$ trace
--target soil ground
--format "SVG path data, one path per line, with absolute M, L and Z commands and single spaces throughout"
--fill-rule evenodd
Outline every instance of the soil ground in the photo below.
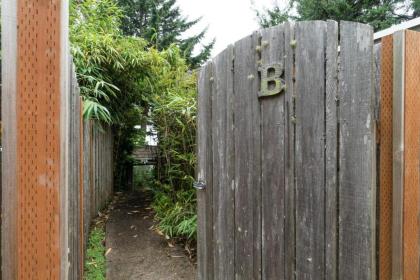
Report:
M 107 280 L 179 280 L 183 279 L 190 280 L 196 279 L 196 270 L 195 266 L 189 259 L 182 248 L 178 246 L 170 247 L 167 241 L 164 237 L 155 232 L 152 228 L 154 224 L 152 211 L 149 207 L 150 203 L 150 196 L 144 193 L 136 192 L 129 194 L 120 194 L 114 208 L 111 212 L 106 227 L 107 271 Z

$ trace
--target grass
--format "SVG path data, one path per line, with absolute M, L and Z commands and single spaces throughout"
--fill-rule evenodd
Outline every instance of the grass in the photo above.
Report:
M 106 272 L 105 243 L 105 232 L 104 227 L 99 225 L 93 228 L 90 234 L 89 238 L 87 251 L 85 263 L 85 280 L 105 280 L 106 276 Z

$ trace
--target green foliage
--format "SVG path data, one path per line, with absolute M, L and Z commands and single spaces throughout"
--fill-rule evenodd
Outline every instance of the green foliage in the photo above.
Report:
M 156 129 L 159 141 L 159 163 L 155 170 L 156 178 L 159 183 L 155 185 L 155 200 L 153 207 L 157 214 L 156 217 L 159 222 L 159 229 L 170 237 L 180 237 L 192 241 L 196 240 L 196 193 L 193 187 L 196 162 L 196 117 L 197 113 L 196 94 L 196 75 L 192 73 L 179 72 L 176 84 L 164 95 L 157 95 L 152 99 L 153 109 L 151 116 L 151 122 Z
M 291 8 L 287 9 L 281 9 L 280 7 L 276 6 L 272 9 L 266 9 L 262 11 L 256 9 L 255 11 L 257 16 L 257 18 L 261 27 L 266 28 L 268 27 L 277 25 L 289 20 L 291 18 L 289 14 Z
M 420 7 L 418 4 L 419 0 L 412 0 L 408 1 L 402 0 L 365 0 L 361 1 L 353 0 L 291 0 L 288 7 L 283 9 L 277 6 L 272 9 L 267 9 L 263 11 L 256 11 L 259 22 L 262 27 L 266 27 L 276 25 L 288 20 L 323 20 L 332 19 L 337 21 L 342 20 L 354 21 L 358 22 L 367 23 L 373 26 L 376 31 L 390 27 L 390 26 L 415 17 Z
M 182 80 L 188 68 L 179 50 L 175 45 L 171 45 L 166 49 L 161 51 L 149 46 L 148 42 L 141 38 L 124 35 L 120 27 L 122 23 L 123 13 L 115 0 L 81 0 L 72 2 L 70 22 L 73 60 L 76 66 L 77 75 L 84 102 L 84 117 L 95 119 L 112 124 L 114 129 L 115 183 L 117 188 L 123 188 L 126 184 L 126 170 L 132 166 L 131 154 L 136 145 L 143 145 L 145 131 L 134 129 L 136 125 L 143 124 L 147 121 L 145 116 L 149 110 L 153 110 L 150 103 L 157 96 L 163 96 L 169 92 L 178 92 L 182 90 L 177 86 L 183 84 Z
M 196 100 L 196 78 L 194 74 L 182 74 L 185 76 L 179 78 L 173 88 L 165 95 L 158 95 L 154 97 L 152 101 L 153 107 L 151 122 L 156 130 L 159 141 L 159 163 L 157 171 L 157 179 L 164 184 L 168 184 L 173 186 L 174 190 L 186 190 L 191 189 L 194 181 L 194 176 L 196 160 L 195 148 L 196 144 L 196 115 L 197 111 Z
M 144 145 L 145 131 L 134 128 L 139 125 L 152 124 L 156 130 L 159 141 L 159 163 L 155 172 L 155 179 L 161 182 L 154 187 L 156 200 L 155 205 L 160 228 L 171 237 L 195 238 L 196 219 L 195 212 L 195 193 L 193 186 L 196 157 L 195 153 L 196 109 L 196 76 L 188 70 L 189 66 L 183 58 L 183 52 L 175 45 L 167 45 L 164 50 L 158 50 L 142 38 L 125 35 L 121 29 L 123 14 L 115 0 L 78 0 L 71 3 L 71 32 L 72 52 L 78 79 L 84 101 L 85 117 L 95 119 L 112 124 L 114 135 L 115 184 L 117 189 L 123 189 L 127 182 L 127 169 L 132 168 L 133 160 L 131 156 L 134 147 Z M 169 0 L 167 8 L 172 11 L 172 5 Z M 176 27 L 177 32 L 187 27 Z M 182 24 L 193 24 L 182 20 Z
M 133 180 L 134 188 L 144 190 L 151 190 L 153 187 L 154 178 L 154 174 L 153 170 L 154 170 L 153 166 L 134 166 L 133 175 Z
M 147 42 L 142 39 L 124 36 L 119 28 L 123 13 L 113 0 L 83 0 L 81 1 L 73 1 L 71 7 L 70 28 L 70 36 L 72 44 L 72 50 L 73 60 L 76 66 L 77 75 L 82 95 L 85 101 L 84 113 L 86 117 L 108 122 L 118 123 L 139 106 L 143 96 L 151 92 L 153 87 L 144 81 L 152 79 L 157 73 L 149 71 L 154 67 L 163 64 L 164 60 L 157 50 L 146 50 Z M 138 87 L 140 82 L 143 87 Z
M 210 57 L 211 51 L 214 45 L 214 41 L 208 44 L 203 46 L 199 54 L 193 55 L 194 48 L 200 43 L 206 34 L 206 29 L 197 34 L 188 38 L 181 38 L 184 33 L 200 21 L 200 19 L 190 20 L 182 15 L 180 9 L 176 4 L 176 0 L 117 0 L 124 10 L 125 14 L 122 27 L 125 34 L 132 36 L 136 36 L 144 38 L 153 44 L 159 50 L 167 49 L 172 44 L 177 44 L 180 48 L 183 55 L 187 60 L 188 64 L 195 68 Z
M 91 232 L 89 238 L 87 251 L 86 255 L 85 266 L 85 280 L 105 280 L 106 276 L 106 265 L 105 248 L 104 244 L 105 240 L 105 233 L 104 229 L 101 225 L 100 227 L 95 227 Z
M 171 238 L 184 238 L 188 240 L 196 240 L 197 226 L 196 201 L 195 192 L 191 190 L 179 191 L 173 194 L 171 186 L 160 186 L 168 192 L 160 191 L 155 194 L 154 202 L 152 206 L 156 213 L 156 218 L 159 222 L 159 229 L 165 234 Z

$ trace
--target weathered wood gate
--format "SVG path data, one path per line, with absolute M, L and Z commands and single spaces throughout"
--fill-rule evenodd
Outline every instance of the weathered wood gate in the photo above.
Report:
M 198 178 L 206 187 L 198 193 L 199 214 L 198 261 L 200 279 L 376 279 L 375 255 L 376 163 L 374 72 L 373 32 L 370 26 L 342 21 L 339 27 L 335 21 L 315 21 L 288 24 L 256 32 L 231 46 L 202 68 L 199 78 L 199 103 Z

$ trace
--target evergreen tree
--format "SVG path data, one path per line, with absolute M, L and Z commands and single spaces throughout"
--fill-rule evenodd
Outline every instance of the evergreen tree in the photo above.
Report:
M 420 0 L 412 0 L 412 4 L 407 4 L 406 0 L 292 0 L 287 8 L 282 9 L 278 7 L 271 9 L 267 9 L 263 11 L 257 11 L 257 15 L 259 22 L 262 27 L 272 26 L 283 22 L 287 20 L 325 20 L 329 19 L 338 20 L 345 20 L 366 23 L 372 25 L 375 31 L 384 29 L 401 22 L 416 17 L 416 11 L 420 11 Z
M 190 20 L 182 15 L 180 9 L 176 4 L 176 0 L 117 0 L 125 12 L 122 28 L 125 34 L 144 38 L 161 50 L 168 48 L 172 44 L 177 44 L 180 48 L 191 67 L 196 67 L 205 61 L 210 57 L 212 49 L 214 45 L 214 40 L 207 45 L 203 45 L 200 53 L 195 56 L 193 54 L 194 48 L 200 44 L 206 33 L 206 29 L 196 35 L 188 38 L 181 38 L 182 34 L 198 23 L 201 19 Z

